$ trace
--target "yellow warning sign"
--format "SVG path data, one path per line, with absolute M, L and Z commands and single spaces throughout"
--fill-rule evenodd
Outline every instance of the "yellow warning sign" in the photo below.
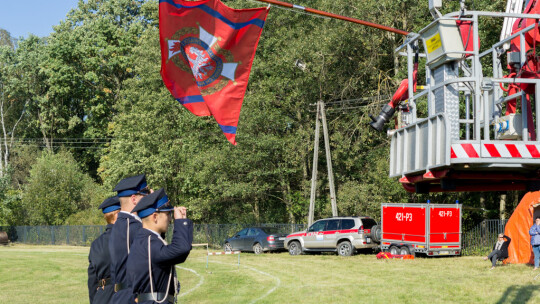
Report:
M 427 52 L 430 53 L 431 53 L 442 46 L 440 34 L 438 33 L 437 32 L 434 36 L 428 39 L 426 39 Z

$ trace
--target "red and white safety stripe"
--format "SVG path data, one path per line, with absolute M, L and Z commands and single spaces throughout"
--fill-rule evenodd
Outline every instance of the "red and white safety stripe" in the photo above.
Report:
M 235 254 L 239 254 L 242 252 L 240 251 L 233 251 L 229 252 L 208 252 L 208 255 L 220 255 Z
M 493 144 L 489 143 L 477 144 L 451 144 L 451 159 L 460 158 L 481 158 L 479 157 L 488 158 L 540 158 L 540 145 L 526 144 L 497 143 Z

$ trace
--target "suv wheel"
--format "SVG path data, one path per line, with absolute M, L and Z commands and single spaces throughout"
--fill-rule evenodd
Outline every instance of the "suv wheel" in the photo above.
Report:
M 300 242 L 297 241 L 293 241 L 288 245 L 289 249 L 289 254 L 292 255 L 297 255 L 301 254 L 302 250 L 301 247 Z
M 263 253 L 263 248 L 260 243 L 255 243 L 257 244 L 254 244 L 252 248 L 254 253 L 256 254 L 260 254 Z
M 339 242 L 337 249 L 338 255 L 343 256 L 351 256 L 353 252 L 353 248 L 351 243 L 348 241 L 344 241 L 340 243 Z
M 224 244 L 224 251 L 227 252 L 231 252 L 232 250 L 232 246 L 231 244 L 227 242 L 227 243 Z

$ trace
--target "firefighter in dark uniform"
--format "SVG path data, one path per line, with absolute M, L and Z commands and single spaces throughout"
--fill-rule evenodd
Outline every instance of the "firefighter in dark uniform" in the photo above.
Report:
M 124 179 L 120 181 L 113 191 L 117 191 L 121 207 L 117 220 L 112 229 L 109 241 L 109 247 L 111 259 L 111 278 L 114 284 L 115 293 L 112 298 L 111 304 L 134 304 L 134 299 L 131 290 L 131 283 L 126 277 L 126 265 L 127 257 L 130 251 L 131 244 L 135 236 L 142 227 L 141 219 L 135 214 L 131 213 L 133 209 L 142 198 L 150 193 L 150 191 L 147 186 L 145 175 L 143 174 Z
M 142 219 L 143 228 L 139 232 L 133 241 L 132 248 L 127 261 L 127 275 L 132 284 L 132 290 L 138 304 L 163 303 L 174 303 L 175 296 L 179 291 L 179 285 L 176 278 L 175 265 L 184 262 L 187 258 L 192 248 L 193 232 L 193 224 L 186 216 L 186 207 L 172 207 L 164 190 L 160 189 L 142 199 L 134 209 Z M 171 244 L 167 243 L 162 237 L 167 231 L 172 218 L 174 216 L 174 229 Z
M 120 202 L 117 196 L 108 198 L 97 208 L 102 209 L 107 224 L 105 232 L 92 242 L 89 254 L 88 280 L 89 298 L 91 304 L 108 304 L 110 301 L 114 292 L 114 287 L 111 281 L 110 274 L 110 264 L 109 241 L 110 233 L 114 223 L 120 210 Z

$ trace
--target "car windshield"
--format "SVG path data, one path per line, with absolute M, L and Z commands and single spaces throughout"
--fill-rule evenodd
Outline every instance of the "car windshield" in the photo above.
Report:
M 278 234 L 279 232 L 278 228 L 270 227 L 265 227 L 260 229 L 262 230 L 262 231 L 269 235 L 274 234 Z

